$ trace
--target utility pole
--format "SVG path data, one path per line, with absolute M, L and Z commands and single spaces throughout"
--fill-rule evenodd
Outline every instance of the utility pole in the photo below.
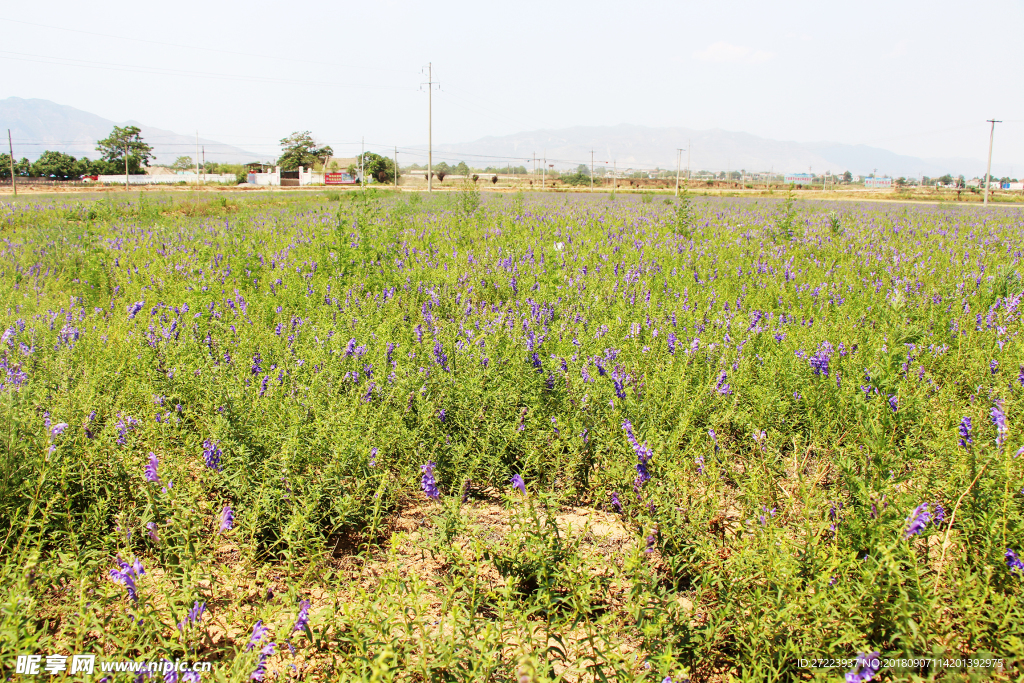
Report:
M 428 192 L 432 192 L 432 180 L 433 176 L 432 167 L 432 92 L 434 84 L 432 80 L 432 63 L 428 63 L 428 80 L 427 84 L 428 88 L 428 171 L 427 176 L 428 188 Z
M 594 189 L 594 152 L 592 149 L 591 154 L 592 159 L 591 168 L 590 187 L 592 193 Z
M 14 163 L 13 146 L 11 136 L 11 132 L 8 128 L 10 160 L 11 175 L 13 194 L 15 198 L 17 196 L 15 168 Z
M 546 182 L 546 171 L 547 167 L 546 154 L 545 150 L 543 158 L 542 181 L 542 190 L 546 189 L 545 188 Z
M 688 138 L 688 145 L 687 150 L 688 154 L 687 169 L 687 188 L 689 187 L 690 177 L 690 154 L 691 142 Z
M 361 189 L 365 189 L 365 172 L 364 168 L 365 148 L 365 138 L 361 136 L 361 143 L 360 166 L 360 179 Z
M 681 163 L 681 153 L 682 149 L 677 149 L 677 172 L 675 192 L 675 196 L 678 197 L 679 195 L 679 191 Z
M 988 202 L 989 191 L 991 171 L 991 164 L 994 135 L 994 124 L 1003 121 L 993 120 L 987 120 L 991 123 L 990 140 L 986 178 L 984 200 L 984 205 L 987 206 Z

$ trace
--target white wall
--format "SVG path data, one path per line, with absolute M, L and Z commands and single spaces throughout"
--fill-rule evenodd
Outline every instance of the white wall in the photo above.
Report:
M 193 174 L 189 176 L 185 175 L 169 175 L 128 175 L 128 183 L 132 185 L 171 184 L 182 182 L 193 184 L 197 183 L 197 176 Z M 217 183 L 228 183 L 235 184 L 238 180 L 234 174 L 206 174 L 198 177 L 200 183 L 212 184 Z M 98 175 L 96 182 L 102 184 L 125 184 L 125 175 Z

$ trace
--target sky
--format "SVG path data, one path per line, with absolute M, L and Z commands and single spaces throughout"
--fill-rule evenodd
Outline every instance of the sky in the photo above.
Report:
M 0 51 L 0 97 L 44 98 L 118 121 L 133 120 L 182 133 L 193 133 L 273 157 L 279 140 L 295 130 L 309 130 L 339 155 L 358 154 L 361 139 L 373 150 L 428 142 L 427 64 L 433 64 L 433 142 L 450 144 L 538 129 L 627 124 L 741 131 L 772 139 L 866 144 L 914 156 L 984 158 L 988 150 L 990 118 L 997 118 L 993 162 L 1024 168 L 1024 0 L 994 0 L 981 11 L 961 2 L 716 2 L 479 2 L 295 2 L 180 0 L 175 3 L 49 0 L 45 3 L 13 3 L 0 9 L 4 43 Z

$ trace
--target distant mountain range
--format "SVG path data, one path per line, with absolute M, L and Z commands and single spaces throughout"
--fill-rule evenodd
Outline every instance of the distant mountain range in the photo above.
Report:
M 134 125 L 140 127 L 142 139 L 153 147 L 157 164 L 170 164 L 180 156 L 196 157 L 196 138 L 130 121 L 118 123 L 78 109 L 46 100 L 11 97 L 0 101 L 0 128 L 10 128 L 16 157 L 34 160 L 47 150 L 61 151 L 77 157 L 97 158 L 96 141 L 107 137 L 115 125 Z M 204 147 L 207 161 L 225 163 L 243 163 L 262 160 L 260 156 L 239 148 L 200 137 L 198 143 Z
M 561 171 L 590 163 L 592 149 L 599 165 L 620 169 L 675 169 L 677 149 L 689 149 L 689 163 L 692 170 L 792 173 L 797 172 L 871 174 L 914 177 L 922 174 L 935 177 L 948 173 L 979 177 L 985 171 L 985 160 L 965 158 L 922 159 L 864 145 L 852 145 L 829 142 L 807 143 L 772 140 L 741 132 L 647 127 L 624 124 L 616 126 L 584 127 L 533 131 L 435 147 L 435 161 L 456 162 L 462 160 L 475 167 L 500 166 L 509 162 L 531 168 L 534 154 Z M 179 156 L 195 156 L 196 138 L 130 121 L 118 124 L 94 114 L 46 100 L 11 97 L 0 101 L 0 128 L 11 128 L 16 157 L 35 159 L 45 150 L 61 151 L 80 157 L 98 158 L 94 142 L 109 135 L 114 125 L 136 125 L 141 129 L 143 139 L 154 148 L 157 163 L 169 164 Z M 265 156 L 212 140 L 200 138 L 208 161 L 235 163 L 265 160 Z M 1012 173 L 1010 164 L 993 164 L 996 177 Z M 688 154 L 685 150 L 681 156 L 684 169 Z
M 559 169 L 574 168 L 581 163 L 589 166 L 593 149 L 595 160 L 610 162 L 601 165 L 611 169 L 613 161 L 618 169 L 676 169 L 676 149 L 689 149 L 689 163 L 692 171 L 706 170 L 715 172 L 733 170 L 762 172 L 774 169 L 775 173 L 815 172 L 870 174 L 915 177 L 921 174 L 936 177 L 947 173 L 971 176 L 985 173 L 985 160 L 964 158 L 922 159 L 864 145 L 852 145 L 829 142 L 805 143 L 772 140 L 745 133 L 720 130 L 695 130 L 684 128 L 654 128 L 624 124 L 604 127 L 576 127 L 554 130 L 540 130 L 498 137 L 487 137 L 463 144 L 441 145 L 435 148 L 435 158 L 447 161 L 464 160 L 472 166 L 501 165 L 505 159 L 531 168 L 534 153 Z M 1009 164 L 993 165 L 993 174 L 1010 174 Z M 684 170 L 687 163 L 687 151 L 681 155 Z

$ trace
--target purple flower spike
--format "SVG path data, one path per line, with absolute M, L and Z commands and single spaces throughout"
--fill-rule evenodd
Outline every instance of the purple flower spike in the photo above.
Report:
M 300 608 L 296 623 L 293 628 L 293 631 L 302 631 L 307 629 L 309 623 L 308 612 L 310 607 L 310 603 L 307 599 L 300 602 Z
M 970 418 L 965 416 L 962 420 L 959 426 L 960 441 L 959 442 L 960 446 L 968 449 L 973 442 L 971 437 L 972 423 Z
M 873 652 L 865 654 L 858 654 L 855 666 L 850 672 L 846 673 L 845 678 L 846 683 L 865 683 L 872 680 L 879 670 L 881 662 L 879 652 Z
M 518 490 L 522 495 L 526 496 L 526 490 L 525 483 L 523 479 L 520 474 L 515 474 L 511 479 L 511 483 L 514 488 Z
M 434 470 L 437 464 L 432 461 L 428 461 L 427 463 L 421 466 L 422 475 L 421 486 L 426 495 L 430 498 L 435 500 L 440 498 L 440 492 L 436 484 L 436 480 L 434 474 Z
M 266 675 L 266 660 L 273 655 L 276 645 L 275 643 L 268 643 L 260 651 L 256 668 L 250 676 L 250 680 L 255 680 L 259 682 L 263 681 Z
M 909 539 L 912 536 L 921 533 L 932 518 L 928 510 L 929 503 L 923 503 L 915 508 L 908 518 L 908 526 L 905 532 L 905 538 Z
M 224 532 L 233 528 L 234 520 L 234 513 L 229 505 L 225 505 L 222 510 L 220 516 L 220 524 L 219 528 L 220 532 Z
M 249 641 L 246 647 L 246 652 L 250 651 L 259 644 L 262 639 L 268 634 L 270 630 L 262 624 L 262 620 L 258 620 L 255 624 Z
M 204 447 L 203 456 L 207 467 L 216 471 L 221 471 L 221 467 L 220 460 L 222 452 L 213 441 L 207 438 L 204 442 Z
M 136 559 L 131 565 L 119 559 L 117 559 L 119 568 L 110 571 L 111 578 L 116 582 L 125 586 L 127 590 L 128 596 L 133 602 L 137 602 L 138 598 L 138 594 L 135 580 L 145 573 L 140 561 Z
M 53 425 L 50 431 L 52 437 L 56 437 L 61 435 L 67 428 L 69 424 L 61 422 Z
M 1024 565 L 1016 553 L 1012 549 L 1007 548 L 1005 555 L 1006 560 L 1009 572 L 1012 574 L 1016 572 L 1020 576 L 1024 576 Z
M 149 459 L 144 469 L 144 475 L 147 481 L 155 483 L 159 483 L 160 480 L 158 474 L 159 461 L 155 453 L 151 452 L 149 454 Z
M 991 418 L 997 432 L 996 437 L 996 443 L 997 449 L 1001 450 L 1003 446 L 1008 430 L 1006 420 L 1006 416 L 1003 410 L 1003 401 L 997 398 L 990 412 Z

